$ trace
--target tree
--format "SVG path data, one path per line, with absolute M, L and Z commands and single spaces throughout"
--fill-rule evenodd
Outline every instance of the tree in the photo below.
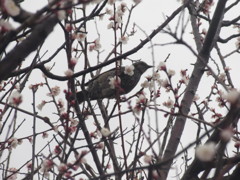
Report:
M 239 172 L 239 140 L 238 121 L 240 114 L 240 101 L 238 87 L 238 74 L 233 74 L 237 68 L 234 64 L 239 54 L 240 42 L 240 17 L 235 10 L 239 8 L 239 0 L 222 1 L 204 0 L 187 0 L 172 3 L 179 7 L 163 17 L 163 22 L 153 19 L 155 23 L 159 22 L 158 27 L 149 33 L 145 29 L 134 22 L 134 14 L 141 6 L 142 1 L 88 0 L 51 0 L 42 8 L 34 13 L 29 12 L 23 7 L 27 0 L 1 0 L 0 43 L 1 58 L 0 63 L 0 118 L 0 145 L 1 179 L 61 179 L 130 179 L 134 180 L 151 179 L 237 179 Z M 141 81 L 131 93 L 120 96 L 122 90 L 118 78 L 105 78 L 116 92 L 115 98 L 90 101 L 85 84 L 90 80 L 111 67 L 116 68 L 116 76 L 123 65 L 130 77 L 134 72 L 131 63 L 140 60 L 155 65 L 151 75 L 143 75 Z M 82 90 L 86 100 L 79 104 L 75 94 Z M 181 56 L 176 56 L 178 48 L 182 48 Z M 150 55 L 148 60 L 143 56 L 147 51 Z M 159 51 L 167 51 L 166 56 L 160 55 Z M 138 15 L 143 19 L 147 11 Z

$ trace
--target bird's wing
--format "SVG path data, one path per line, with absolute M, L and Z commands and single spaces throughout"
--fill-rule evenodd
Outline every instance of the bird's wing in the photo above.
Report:
M 105 74 L 108 73 L 109 73 L 108 76 L 114 76 L 115 74 L 115 69 L 117 68 L 113 68 L 109 70 L 98 75 L 94 77 L 86 83 L 85 82 L 84 86 L 87 86 L 95 80 L 99 78 L 104 77 Z M 121 67 L 121 71 L 120 74 L 123 73 L 124 69 L 125 68 Z M 107 79 L 106 80 L 107 82 Z

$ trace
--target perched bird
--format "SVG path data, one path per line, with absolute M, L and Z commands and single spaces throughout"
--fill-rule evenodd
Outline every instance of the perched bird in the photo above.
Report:
M 85 94 L 81 91 L 76 94 L 78 102 L 81 103 L 87 99 L 85 98 L 89 98 L 90 100 L 94 100 L 106 98 L 115 98 L 118 91 L 119 95 L 121 95 L 129 93 L 137 84 L 139 81 L 141 76 L 148 68 L 152 67 L 141 61 L 137 61 L 139 62 L 134 63 L 130 66 L 120 67 L 119 72 L 116 71 L 116 67 L 99 75 L 95 77 L 85 84 L 85 86 L 89 86 L 86 89 Z M 118 77 L 116 77 L 116 72 L 117 74 L 118 73 Z

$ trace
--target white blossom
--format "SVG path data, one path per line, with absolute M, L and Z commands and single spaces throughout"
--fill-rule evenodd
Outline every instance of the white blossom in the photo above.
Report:
M 48 138 L 48 136 L 49 136 L 47 132 L 43 132 L 42 137 L 44 139 Z
M 70 118 L 71 124 L 71 126 L 77 126 L 79 121 L 75 119 Z
M 12 16 L 16 16 L 20 14 L 20 9 L 15 3 L 13 0 L 4 0 L 3 6 L 7 13 Z
M 160 85 L 165 88 L 167 88 L 169 84 L 169 83 L 168 79 L 163 79 L 165 80 L 160 80 Z
M 150 84 L 148 80 L 145 80 L 141 85 L 141 87 L 145 88 L 149 88 Z
M 119 87 L 119 85 L 121 82 L 121 81 L 120 77 L 116 76 L 118 77 L 115 76 L 114 77 L 110 77 L 109 80 L 109 84 L 111 89 L 115 89 L 118 85 Z
M 218 77 L 218 78 L 220 81 L 224 81 L 226 77 L 226 74 L 224 73 L 220 73 Z
M 240 37 L 238 37 L 236 42 L 235 43 L 237 49 L 239 49 L 240 47 Z
M 104 146 L 104 142 L 101 142 L 97 144 L 97 148 L 102 150 L 103 148 L 104 150 L 105 144 Z
M 111 21 L 107 26 L 108 29 L 112 29 L 114 26 L 114 22 Z
M 66 16 L 66 11 L 64 10 L 60 10 L 57 12 L 57 16 L 60 21 L 61 21 L 65 19 L 66 19 L 67 15 Z
M 133 0 L 134 3 L 138 4 L 143 0 Z
M 235 89 L 231 90 L 230 90 L 227 95 L 223 95 L 223 98 L 227 100 L 229 103 L 235 103 L 239 97 L 240 93 Z
M 64 105 L 64 101 L 60 98 L 59 100 L 58 98 L 58 104 L 59 110 L 61 113 L 65 111 Z
M 212 142 L 208 143 L 204 145 L 199 145 L 196 149 L 196 157 L 200 160 L 205 162 L 213 160 L 214 156 L 215 158 L 216 150 L 216 144 Z
M 147 99 L 145 95 L 144 94 L 140 94 L 137 100 L 137 103 L 145 103 Z
M 154 72 L 152 76 L 152 78 L 155 82 L 155 80 L 159 80 L 160 78 L 160 74 L 158 72 Z
M 189 78 L 187 76 L 183 76 L 181 80 L 183 84 L 184 83 L 186 86 L 189 82 Z
M 46 95 L 50 96 L 58 96 L 60 93 L 60 87 L 58 86 L 53 87 L 51 88 L 51 92 Z
M 124 70 L 124 74 L 126 74 L 130 76 L 134 75 L 134 71 L 135 67 L 133 65 L 127 66 L 129 65 L 126 65 Z
M 93 45 L 90 45 L 89 48 L 90 51 L 96 50 L 96 51 L 100 50 L 101 46 L 102 47 L 100 43 L 100 39 L 98 38 L 94 40 Z
M 222 130 L 220 134 L 221 138 L 225 141 L 227 142 L 231 139 L 233 135 L 233 131 L 230 129 L 225 129 L 227 130 Z
M 121 36 L 123 37 L 119 38 L 119 41 L 123 44 L 127 44 L 127 43 L 129 39 L 129 37 L 127 36 Z
M 113 11 L 111 9 L 107 8 L 105 10 L 106 14 L 111 15 L 113 14 Z
M 108 4 L 113 5 L 116 1 L 117 0 L 108 0 Z
M 15 149 L 17 147 L 18 143 L 18 139 L 14 137 L 13 137 L 11 138 L 10 138 L 8 142 L 9 142 L 10 146 L 10 147 Z
M 141 109 L 142 111 L 141 105 L 137 104 L 136 105 L 133 109 L 133 113 L 137 115 L 140 115 Z
M 86 32 L 85 28 L 80 28 L 80 29 L 79 33 L 77 33 L 75 38 L 80 41 L 84 41 L 86 38 Z
M 166 66 L 165 62 L 163 62 L 161 61 L 158 66 L 158 70 L 166 70 Z
M 46 160 L 42 160 L 44 161 L 42 162 L 40 171 L 44 173 L 44 172 L 48 172 L 53 166 L 53 161 L 48 159 L 44 159 Z
M 0 20 L 0 32 L 4 32 L 9 31 L 14 29 L 12 25 L 8 22 L 1 19 Z
M 68 168 L 66 164 L 62 163 L 61 162 L 58 166 L 58 171 L 62 173 L 66 172 Z
M 102 135 L 102 136 L 107 137 L 111 134 L 110 130 L 107 128 L 103 127 L 100 131 Z
M 199 95 L 197 94 L 196 93 L 193 99 L 193 101 L 196 101 L 200 99 Z
M 40 104 L 37 105 L 37 108 L 41 111 L 44 106 L 46 103 L 47 102 L 43 100 Z
M 98 46 L 97 50 L 98 49 L 100 49 L 101 48 L 100 39 L 101 38 L 97 38 L 97 40 L 96 38 L 94 42 L 96 46 Z
M 104 0 L 92 0 L 91 3 L 92 4 L 98 4 L 102 2 Z
M 120 16 L 117 14 L 115 14 L 115 21 L 117 24 L 121 24 L 122 23 L 122 19 L 121 16 Z M 117 25 L 117 27 L 118 27 L 118 26 Z
M 152 91 L 154 87 L 154 81 L 150 81 L 149 84 L 149 90 Z
M 22 96 L 18 91 L 14 91 L 11 95 L 9 100 L 10 102 L 10 104 L 17 106 L 22 103 Z
M 75 73 L 70 69 L 69 69 L 64 72 L 67 77 L 69 77 L 73 75 Z
M 144 157 L 143 161 L 144 159 L 144 162 L 150 164 L 152 161 L 152 156 L 150 155 L 144 155 L 143 159 Z
M 8 176 L 7 180 L 17 180 L 17 173 L 18 175 L 17 171 L 18 172 L 16 168 L 9 168 L 8 171 Z
M 174 101 L 173 100 L 169 98 L 168 100 L 163 103 L 164 106 L 168 108 L 172 108 L 174 105 Z
M 167 71 L 169 76 L 174 76 L 175 75 L 175 71 L 171 69 L 167 69 L 169 70 Z

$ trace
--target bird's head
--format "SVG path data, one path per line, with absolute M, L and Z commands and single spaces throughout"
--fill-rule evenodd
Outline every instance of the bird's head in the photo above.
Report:
M 133 65 L 137 71 L 138 70 L 140 73 L 144 73 L 148 68 L 154 67 L 152 66 L 151 66 L 142 61 L 139 61 L 133 64 Z

